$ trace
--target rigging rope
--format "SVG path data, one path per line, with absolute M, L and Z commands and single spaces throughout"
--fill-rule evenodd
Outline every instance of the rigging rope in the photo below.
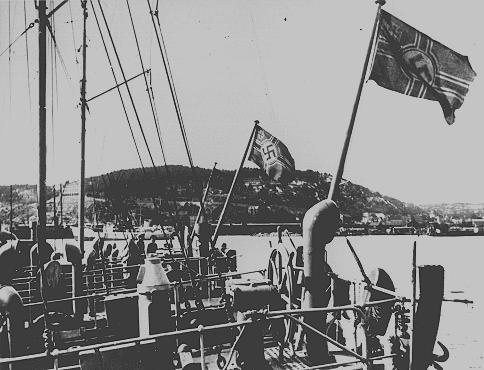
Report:
M 50 114 L 51 134 L 52 146 L 53 148 L 54 142 L 54 86 L 54 50 L 52 38 L 48 39 L 48 46 L 50 50 L 50 107 Z M 54 151 L 52 151 L 52 155 L 50 157 L 51 163 L 52 168 L 55 166 L 54 161 Z M 52 8 L 52 0 L 50 0 L 50 5 Z
M 55 87 L 56 95 L 55 93 L 56 99 L 56 109 L 58 109 L 58 82 L 57 63 L 57 53 L 54 53 L 54 68 L 55 76 L 54 74 L 55 83 Z M 54 37 L 56 33 L 55 24 L 55 16 L 53 13 L 52 20 L 52 25 L 53 31 Z M 54 0 L 53 1 L 53 6 L 54 4 Z
M 154 96 L 152 85 L 152 79 L 151 70 L 150 68 L 149 79 L 149 93 L 151 94 L 151 98 L 153 103 L 153 108 L 155 112 L 155 116 L 158 118 L 159 116 L 157 111 L 156 102 Z M 160 132 L 159 136 L 160 144 L 162 148 L 162 152 L 163 160 L 164 161 L 167 173 L 169 176 L 169 168 L 168 168 L 164 150 L 164 146 L 163 139 L 161 135 L 161 131 L 159 122 L 159 118 L 157 121 L 157 127 L 159 132 Z
M 125 104 L 118 82 L 112 63 L 103 34 L 101 28 L 97 14 L 93 4 L 92 0 L 90 0 L 90 4 L 94 15 L 97 26 L 103 45 L 108 61 L 109 66 L 113 76 L 121 102 L 123 109 L 129 128 L 135 147 L 141 166 L 143 173 L 146 173 L 145 167 L 142 160 L 139 149 L 137 144 L 129 117 L 126 108 Z
M 132 95 L 131 90 L 129 86 L 126 82 L 127 81 L 125 73 L 121 63 L 120 58 L 115 45 L 103 8 L 100 0 L 97 0 L 99 8 L 101 12 L 107 32 L 109 37 L 122 75 L 124 80 L 125 84 L 135 115 L 137 121 L 147 150 L 150 158 L 151 162 L 156 174 L 159 175 L 150 149 L 148 143 L 144 130 L 142 126 L 140 118 L 135 105 L 133 96 Z
M 35 23 L 38 23 L 38 19 L 36 19 L 36 20 L 30 23 L 22 33 L 18 36 L 11 42 L 9 42 L 9 44 L 0 54 L 0 58 L 5 52 L 9 51 L 9 55 L 11 47 L 16 43 L 14 42 L 18 41 L 25 33 L 26 35 L 27 31 L 34 27 Z
M 30 122 L 32 122 L 32 99 L 31 95 L 30 76 L 30 69 L 29 56 L 28 39 L 28 35 L 26 32 L 25 34 L 26 57 L 27 67 L 27 76 L 28 88 L 29 100 Z M 27 28 L 27 15 L 26 4 L 26 0 L 23 0 L 24 16 L 24 27 Z
M 143 78 L 145 83 L 146 91 L 147 92 L 153 117 L 154 123 L 156 128 L 158 139 L 160 146 L 166 172 L 169 174 L 169 172 L 166 160 L 163 144 L 161 137 L 161 133 L 158 116 L 154 107 L 154 103 L 150 91 L 150 87 L 147 79 L 146 74 L 143 74 Z M 126 0 L 128 10 L 133 31 L 134 36 L 137 48 L 141 68 L 144 72 L 145 69 L 139 45 L 139 43 L 129 3 L 129 0 Z M 151 73 L 150 76 L 151 79 Z
M 29 30 L 34 27 L 35 23 L 39 23 L 39 19 L 36 19 L 28 25 L 25 29 L 14 41 L 10 42 L 10 36 L 9 39 L 9 44 L 6 49 L 4 49 L 0 54 L 0 58 L 6 51 L 10 51 L 10 50 L 14 43 L 24 35 Z M 60 4 L 55 7 L 51 12 L 46 15 L 46 19 L 50 18 L 53 14 L 61 8 L 65 3 L 69 1 L 70 0 L 63 0 Z M 37 1 L 35 6 L 37 7 Z M 9 24 L 10 22 L 10 17 L 9 19 Z M 9 26 L 9 30 L 10 32 L 10 28 Z
M 11 78 L 11 46 L 10 48 L 11 42 L 11 0 L 8 0 L 8 37 L 9 43 L 8 52 L 8 61 L 9 81 L 9 115 L 11 119 L 11 104 L 12 100 L 11 97 L 12 93 Z
M 148 5 L 159 48 L 161 53 L 163 63 L 169 86 L 179 125 L 187 154 L 193 177 L 193 181 L 196 182 L 196 179 L 193 161 L 184 124 L 174 83 L 173 77 L 167 55 L 166 47 L 163 36 L 160 22 L 158 16 L 158 11 L 153 12 L 151 7 L 150 0 L 147 0 Z M 156 16 L 158 23 L 160 34 L 160 36 L 158 32 L 154 18 Z
M 65 75 L 68 81 L 72 80 L 71 79 L 71 78 L 66 67 L 65 63 L 57 43 L 56 38 L 51 25 L 49 21 L 47 21 L 47 28 L 51 36 L 54 45 L 55 51 L 56 51 L 58 56 Z
M 115 82 L 118 91 L 123 107 L 124 112 L 126 117 L 133 141 L 134 142 L 143 173 L 146 178 L 148 178 L 148 174 L 142 160 L 130 121 L 129 120 L 125 105 L 120 89 L 109 54 L 102 32 L 97 14 L 93 4 L 92 0 L 89 0 L 95 16 L 96 22 L 103 44 L 108 60 Z M 153 203 L 156 211 L 159 213 L 156 203 L 154 198 L 152 198 Z M 167 236 L 164 228 L 162 225 L 162 230 L 164 235 Z M 101 11 L 102 13 L 102 7 L 100 7 Z M 107 27 L 107 22 L 105 22 L 105 23 Z M 114 42 L 113 45 L 114 48 Z
M 72 13 L 72 9 L 70 1 L 69 4 L 69 8 L 70 20 L 72 36 L 73 43 L 74 49 L 74 53 L 76 65 L 76 68 L 79 76 L 79 61 L 77 56 L 77 52 L 75 36 L 74 28 L 73 23 L 74 23 Z
M 161 136 L 161 131 L 158 117 L 154 103 L 154 97 L 153 90 L 151 84 L 151 73 L 150 76 L 150 85 L 147 79 L 146 74 L 143 74 L 146 90 L 149 99 L 155 125 L 160 146 L 165 170 L 167 175 L 168 195 L 168 200 L 174 195 L 173 190 L 173 184 L 171 180 L 171 176 L 169 168 L 167 164 L 163 143 Z M 126 2 L 135 39 L 140 62 L 142 70 L 145 70 L 138 39 L 131 11 L 129 4 L 129 0 L 126 0 Z M 176 223 L 177 208 L 176 197 L 173 196 L 173 217 Z

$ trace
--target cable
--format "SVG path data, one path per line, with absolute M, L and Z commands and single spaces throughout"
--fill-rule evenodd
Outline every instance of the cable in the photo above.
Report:
M 96 11 L 93 4 L 92 0 L 90 0 L 91 5 L 96 21 L 97 26 L 102 40 L 103 44 L 108 60 L 117 88 L 123 107 L 124 112 L 128 123 L 133 141 L 135 145 L 139 160 L 140 160 L 142 171 L 145 177 L 148 177 L 148 175 L 142 160 L 134 134 L 132 128 L 131 124 L 129 120 L 124 102 L 114 70 L 104 38 L 97 15 Z M 152 198 L 155 210 L 159 213 L 155 200 Z M 162 230 L 164 235 L 166 235 L 165 231 L 162 225 Z M 107 22 L 105 22 L 105 23 L 107 27 Z M 102 12 L 102 8 L 100 7 L 100 8 Z M 119 57 L 118 62 L 119 64 Z
M 192 173 L 194 183 L 197 183 L 196 179 L 194 166 L 190 148 L 188 142 L 188 140 L 179 103 L 169 62 L 167 55 L 166 47 L 163 36 L 160 22 L 158 16 L 158 9 L 154 13 L 151 6 L 150 1 L 151 0 L 147 0 L 148 5 L 152 21 L 160 51 L 165 71 L 167 77 L 172 98 L 177 116 L 179 125 L 187 154 Z M 160 32 L 159 36 L 154 17 L 156 16 Z M 200 201 L 200 205 L 203 206 L 201 202 Z M 201 197 L 201 191 L 200 194 Z
M 149 100 L 154 122 L 156 129 L 159 142 L 164 162 L 165 168 L 167 168 L 167 165 L 160 131 L 158 117 L 157 117 L 153 103 L 152 96 L 151 96 L 147 78 L 145 73 L 143 73 L 143 78 L 145 83 L 146 91 L 148 95 Z M 145 72 L 145 67 L 143 61 L 139 45 L 139 43 L 134 23 L 129 2 L 129 0 L 126 0 L 127 7 L 130 18 L 131 23 L 136 44 L 139 58 L 140 62 L 141 70 Z
M 167 76 L 170 90 L 175 108 L 179 124 L 190 165 L 193 171 L 194 166 L 190 148 L 189 146 L 186 132 L 177 95 L 173 77 L 170 64 L 168 57 L 165 43 L 158 15 L 158 9 L 156 12 L 152 12 L 151 5 L 149 0 L 147 0 L 151 15 L 155 32 L 159 46 L 162 57 L 162 59 Z M 158 31 L 154 22 L 154 16 L 156 16 L 160 33 L 158 36 Z M 157 4 L 158 7 L 158 1 Z
M 54 53 L 54 69 L 55 73 L 54 77 L 55 81 L 55 87 L 56 95 L 55 93 L 56 99 L 56 109 L 58 109 L 58 82 L 57 63 L 57 53 Z M 56 33 L 55 24 L 55 16 L 53 13 L 52 18 L 52 23 L 53 31 L 54 37 Z M 52 6 L 54 6 L 54 2 L 53 0 Z
M 38 19 L 34 20 L 36 21 L 30 23 L 27 27 L 20 35 L 16 37 L 16 39 L 9 43 L 9 45 L 0 53 L 0 57 L 7 51 L 9 51 L 9 54 L 11 48 L 15 43 L 17 41 L 29 30 L 34 27 L 35 23 L 38 23 Z
M 56 40 L 56 38 L 51 25 L 49 21 L 47 21 L 47 28 L 50 34 L 56 51 L 60 61 L 62 68 L 63 66 L 64 73 L 68 82 L 72 79 L 71 78 L 66 67 L 65 63 Z
M 11 42 L 11 0 L 8 0 L 8 39 L 9 43 L 8 52 L 8 61 L 9 81 L 9 116 L 11 116 L 11 98 L 12 94 L 11 77 L 11 46 L 10 48 Z
M 162 140 L 160 124 L 159 122 L 157 109 L 152 86 L 152 78 L 151 71 L 150 69 L 149 78 L 149 92 L 151 95 L 151 99 L 153 103 L 153 107 L 155 114 L 157 118 L 157 130 L 159 133 L 159 139 L 162 152 L 162 155 L 165 166 L 166 171 L 168 175 L 169 176 L 170 176 L 170 172 L 168 167 L 166 158 L 165 156 L 163 138 Z
M 102 40 L 103 45 L 108 61 L 117 89 L 121 102 L 126 119 L 135 147 L 141 166 L 143 173 L 146 174 L 146 170 L 141 157 L 140 153 L 134 134 L 131 124 L 121 92 L 118 82 L 107 47 L 101 28 L 97 14 L 93 4 L 92 0 L 90 0 L 91 7 L 93 11 L 100 36 Z
M 55 167 L 55 151 L 54 128 L 54 64 L 54 60 L 56 60 L 54 48 L 55 33 L 53 28 L 51 32 L 53 36 L 50 40 L 50 55 L 51 83 L 51 128 L 52 150 L 52 166 Z M 54 7 L 53 0 L 49 2 L 52 9 Z M 52 18 L 52 27 L 55 25 L 54 20 L 54 15 Z
M 146 90 L 148 96 L 158 138 L 162 154 L 165 170 L 167 174 L 168 184 L 168 189 L 171 193 L 173 189 L 173 185 L 171 180 L 170 171 L 168 167 L 165 155 L 163 143 L 161 136 L 161 133 L 158 116 L 154 104 L 154 99 L 153 90 L 151 84 L 151 73 L 150 76 L 150 85 L 147 79 L 146 74 L 143 74 Z M 126 2 L 135 39 L 139 58 L 142 71 L 145 70 L 138 39 L 132 15 L 131 9 L 129 4 L 129 0 L 126 0 Z M 176 203 L 176 199 L 173 199 L 174 213 L 176 220 L 177 207 Z
M 27 67 L 27 73 L 29 101 L 30 118 L 30 122 L 32 122 L 32 99 L 31 95 L 30 76 L 30 69 L 29 56 L 28 39 L 28 35 L 26 32 L 25 34 L 26 57 Z M 27 28 L 27 17 L 26 4 L 26 0 L 23 0 L 24 16 L 24 27 Z
M 137 121 L 139 126 L 153 166 L 156 175 L 159 176 L 159 174 L 154 162 L 143 128 L 140 121 L 138 113 L 136 109 L 129 85 L 125 84 L 132 104 Z M 112 36 L 111 32 L 104 13 L 102 5 L 100 0 L 97 0 L 109 37 L 120 69 L 123 76 L 124 81 L 126 84 L 126 77 L 116 48 Z M 197 306 L 203 308 L 203 302 L 195 292 L 195 299 Z M 196 293 L 196 288 L 193 276 L 190 272 L 190 276 L 194 290 Z M 188 265 L 188 258 L 183 247 L 182 247 L 182 251 L 185 259 Z M 183 246 L 183 241 L 177 233 L 180 245 Z M 164 228 L 162 227 L 163 234 L 166 235 Z
M 79 75 L 79 61 L 77 57 L 77 52 L 75 36 L 74 28 L 73 24 L 72 9 L 71 4 L 69 1 L 69 6 L 70 20 L 72 36 L 73 43 L 74 49 L 74 53 L 76 65 L 76 67 Z
M 97 0 L 104 22 L 107 31 L 120 69 L 130 99 L 135 115 L 137 121 L 150 158 L 152 164 L 156 174 L 158 175 L 158 171 L 154 162 L 154 160 L 145 135 L 134 101 L 131 91 L 128 84 L 126 82 L 126 76 L 120 60 L 119 54 L 118 53 L 108 24 L 100 0 Z

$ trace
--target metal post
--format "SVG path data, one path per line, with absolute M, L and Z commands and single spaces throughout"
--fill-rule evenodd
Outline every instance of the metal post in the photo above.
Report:
M 54 184 L 53 189 L 53 219 L 54 227 L 56 228 L 58 224 L 57 219 L 56 199 L 56 189 Z
M 221 213 L 215 230 L 212 239 L 212 246 L 215 246 L 217 241 L 220 228 L 223 222 L 226 210 L 229 203 L 232 197 L 233 191 L 239 175 L 239 173 L 245 162 L 249 150 L 252 146 L 255 135 L 259 122 L 260 121 L 256 120 L 243 156 L 240 165 L 235 174 L 228 194 Z
M 80 97 L 81 107 L 81 154 L 80 177 L 78 218 L 79 232 L 79 243 L 81 254 L 84 255 L 84 228 L 85 206 L 85 142 L 86 108 L 86 51 L 87 47 L 86 42 L 86 22 L 88 14 L 87 11 L 87 0 L 81 0 L 81 4 L 83 11 L 83 36 L 82 53 L 83 71 L 81 83 Z
M 200 349 L 201 367 L 202 370 L 204 370 L 206 369 L 205 362 L 205 355 L 204 342 L 204 338 L 203 329 L 204 329 L 203 325 L 200 325 L 198 328 L 199 333 Z
M 39 163 L 38 194 L 38 214 L 37 237 L 39 262 L 42 257 L 41 250 L 44 248 L 46 240 L 45 234 L 46 220 L 46 36 L 47 30 L 46 26 L 48 21 L 46 15 L 46 0 L 39 0 L 38 5 L 39 31 L 38 37 L 39 49 L 39 137 Z
M 413 369 L 412 368 L 413 352 L 414 334 L 414 329 L 416 309 L 417 297 L 416 298 L 417 292 L 417 271 L 416 252 L 416 248 L 418 242 L 414 241 L 412 255 L 412 309 L 410 339 L 410 347 L 409 366 L 409 370 Z
M 63 189 L 62 184 L 59 184 L 60 200 L 60 225 L 63 225 Z
M 345 162 L 355 121 L 363 86 L 366 75 L 370 57 L 375 37 L 379 22 L 381 7 L 385 4 L 385 0 L 377 0 L 378 7 L 370 40 L 364 63 L 363 69 L 355 100 L 351 117 L 341 155 L 336 173 L 333 177 L 329 192 L 328 199 L 332 200 L 341 180 L 344 169 Z
M 10 186 L 10 215 L 9 213 L 10 221 L 10 227 L 9 231 L 12 232 L 13 224 L 13 188 L 11 184 Z
M 96 205 L 95 189 L 94 184 L 95 183 L 91 182 L 91 186 L 93 201 L 93 210 L 92 223 L 94 227 L 97 225 Z
M 13 353 L 12 352 L 12 346 L 11 329 L 10 316 L 8 315 L 5 322 L 7 334 L 8 350 L 9 357 L 14 357 Z M 13 364 L 11 363 L 9 363 L 9 370 L 13 370 Z

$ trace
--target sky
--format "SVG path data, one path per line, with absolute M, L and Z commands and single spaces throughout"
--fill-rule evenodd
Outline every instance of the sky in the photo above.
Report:
M 159 0 L 160 20 L 180 106 L 195 165 L 210 168 L 216 160 L 220 169 L 235 169 L 239 164 L 255 120 L 286 144 L 300 170 L 310 169 L 331 173 L 336 168 L 354 102 L 377 7 L 373 1 L 269 0 Z M 481 113 L 484 90 L 481 75 L 484 70 L 482 0 L 388 1 L 383 9 L 461 54 L 467 55 L 477 75 L 461 109 L 457 110 L 455 124 L 448 127 L 438 103 L 410 97 L 386 90 L 369 80 L 364 86 L 343 177 L 379 192 L 411 203 L 456 202 L 484 202 L 484 175 L 480 167 L 484 135 Z M 23 36 L 14 45 L 9 59 L 8 51 L 0 57 L 0 184 L 36 183 L 38 156 L 37 130 L 38 122 L 38 61 L 37 30 L 37 25 L 28 32 L 28 50 Z M 54 22 L 59 50 L 55 67 L 48 48 L 48 144 L 47 183 L 52 184 L 79 178 L 80 134 L 79 85 L 80 76 L 82 19 L 80 1 L 71 1 L 56 13 Z M 118 95 L 114 91 L 90 102 L 87 118 L 86 173 L 90 176 L 118 169 L 140 166 Z M 152 69 L 151 76 L 168 164 L 188 164 L 146 0 L 129 0 L 145 66 Z M 141 69 L 125 0 L 103 0 L 102 4 L 127 77 L 137 75 Z M 87 64 L 87 97 L 92 96 L 114 85 L 92 10 L 89 6 Z M 0 51 L 8 46 L 10 22 L 10 40 L 16 37 L 24 30 L 24 2 L 20 0 L 0 0 Z M 129 84 L 156 164 L 162 165 L 161 153 L 142 77 Z M 151 165 L 128 96 L 124 89 L 130 120 L 146 166 Z M 36 17 L 33 1 L 26 1 L 27 24 Z M 27 73 L 30 69 L 30 100 Z

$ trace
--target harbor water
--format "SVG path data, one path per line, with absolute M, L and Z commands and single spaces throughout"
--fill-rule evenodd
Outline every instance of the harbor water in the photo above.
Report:
M 484 368 L 484 288 L 484 237 L 477 236 L 459 237 L 403 236 L 355 236 L 349 237 L 367 273 L 376 268 L 382 268 L 388 272 L 393 280 L 398 293 L 411 298 L 411 267 L 413 242 L 417 241 L 417 265 L 442 265 L 445 270 L 445 299 L 469 299 L 475 303 L 471 304 L 448 302 L 443 303 L 438 339 L 450 349 L 450 359 L 442 366 L 447 370 L 478 369 Z M 278 242 L 275 237 L 263 236 L 220 236 L 219 242 L 226 242 L 229 248 L 237 251 L 238 271 L 247 271 L 266 267 L 271 248 L 269 241 L 274 245 Z M 359 269 L 343 237 L 336 237 L 327 247 L 328 261 L 333 271 L 342 278 L 353 280 L 361 280 Z M 302 237 L 293 235 L 292 239 L 297 246 L 302 244 Z M 284 236 L 283 241 L 290 244 L 288 238 Z

